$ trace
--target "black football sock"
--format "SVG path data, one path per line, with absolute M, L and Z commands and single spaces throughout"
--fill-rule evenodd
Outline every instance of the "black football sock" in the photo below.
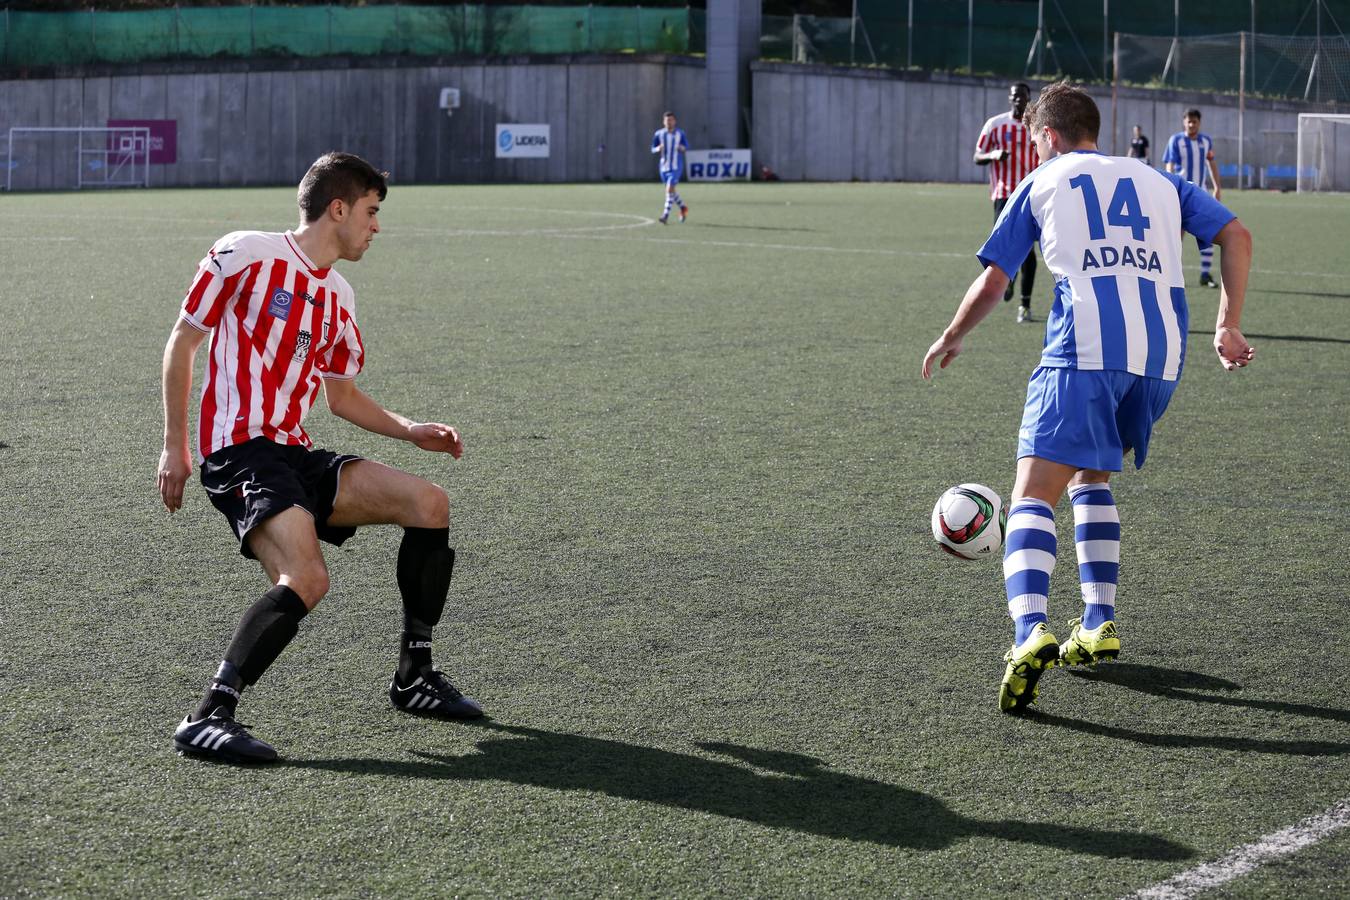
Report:
M 399 550 L 396 575 L 404 610 L 404 621 L 398 669 L 399 680 L 405 684 L 432 664 L 431 639 L 434 626 L 439 622 L 446 603 L 454 565 L 455 551 L 448 544 L 449 529 L 406 528 Z
M 235 704 L 242 689 L 255 683 L 297 634 L 300 622 L 309 611 L 297 593 L 287 586 L 277 585 L 267 592 L 246 611 L 224 655 L 221 671 L 225 673 L 225 665 L 229 665 L 239 683 L 237 687 L 221 679 L 220 683 L 235 690 L 233 698 Z M 213 680 L 213 686 L 199 708 L 203 715 L 214 709 L 214 705 L 207 707 L 208 702 L 219 706 L 220 696 L 229 696 L 228 692 L 215 690 L 217 682 Z M 224 703 L 233 710 L 234 704 Z
M 1023 297 L 1028 301 L 1030 297 L 1034 294 L 1034 286 L 1036 270 L 1036 263 L 1035 252 L 1032 251 L 1025 260 L 1021 268 L 1021 273 L 1022 278 L 1021 287 Z M 1029 306 L 1029 302 L 1024 302 L 1023 306 Z
M 234 665 L 227 661 L 222 661 L 217 671 L 198 706 L 194 711 L 191 717 L 193 721 L 198 721 L 219 707 L 225 707 L 232 718 L 235 713 L 244 685 Z

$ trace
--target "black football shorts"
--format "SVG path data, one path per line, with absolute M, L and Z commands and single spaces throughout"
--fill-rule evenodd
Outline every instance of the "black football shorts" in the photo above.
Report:
M 302 507 L 313 516 L 318 539 L 339 546 L 356 532 L 356 527 L 333 527 L 326 524 L 336 500 L 341 466 L 362 457 L 293 445 L 282 445 L 263 437 L 256 437 L 246 442 L 223 448 L 211 454 L 201 466 L 200 477 L 213 505 L 228 519 L 240 545 L 240 552 L 247 558 L 256 559 L 245 538 L 250 530 L 265 520 L 294 506 Z

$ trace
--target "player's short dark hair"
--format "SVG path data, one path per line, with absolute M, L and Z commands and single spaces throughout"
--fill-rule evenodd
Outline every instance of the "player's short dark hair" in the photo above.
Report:
M 1024 82 L 1018 82 L 1010 84 L 1010 92 L 1020 89 L 1030 94 L 1030 86 Z
M 1201 112 L 1197 109 L 1192 108 L 1186 111 L 1184 118 L 1194 118 L 1201 121 L 1202 117 Z
M 1067 81 L 1060 81 L 1043 88 L 1035 102 L 1029 108 L 1023 119 L 1033 128 L 1048 127 L 1054 129 L 1063 139 L 1071 144 L 1078 144 L 1087 141 L 1096 142 L 1100 131 L 1100 111 L 1090 95 Z
M 663 113 L 662 118 L 669 117 L 676 117 L 674 112 L 668 110 Z
M 297 202 L 305 222 L 316 222 L 335 199 L 341 199 L 353 205 L 368 192 L 377 191 L 380 200 L 384 200 L 387 194 L 389 173 L 379 171 L 361 157 L 351 154 L 333 151 L 318 158 L 305 174 L 298 187 Z

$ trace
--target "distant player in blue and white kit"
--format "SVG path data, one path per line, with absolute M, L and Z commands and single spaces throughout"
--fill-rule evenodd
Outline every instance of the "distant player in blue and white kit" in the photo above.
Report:
M 677 188 L 684 168 L 685 156 L 689 149 L 686 134 L 676 126 L 676 116 L 668 111 L 663 114 L 663 127 L 655 132 L 652 139 L 651 152 L 659 155 L 659 173 L 665 188 L 664 208 L 659 220 L 663 225 L 667 223 L 673 206 L 679 208 L 679 222 L 687 221 L 688 208 L 679 195 Z
M 972 283 L 950 325 L 928 351 L 921 366 L 924 379 L 931 378 L 935 361 L 944 369 L 961 351 L 963 337 L 994 308 L 1036 240 L 1055 281 L 1055 296 L 1040 364 L 1030 379 L 1019 437 L 1017 476 L 1010 504 L 1004 562 L 1006 597 L 1016 630 L 1000 689 L 1000 709 L 1019 712 L 1036 699 L 1038 682 L 1046 667 L 1117 658 L 1121 647 L 1114 617 L 1120 546 L 1120 523 L 1108 481 L 1132 449 L 1136 468 L 1144 466 L 1153 424 L 1163 415 L 1182 372 L 1189 320 L 1181 264 L 1181 231 L 1189 231 L 1204 245 L 1220 244 L 1223 280 L 1214 345 L 1222 365 L 1230 371 L 1248 365 L 1255 355 L 1239 328 L 1251 257 L 1251 234 L 1226 208 L 1188 180 L 1149 168 L 1137 159 L 1106 157 L 1095 148 L 1101 115 L 1089 95 L 1065 82 L 1047 86 L 1027 113 L 1042 164 L 1018 186 L 978 256 L 985 271 Z M 1067 488 L 1072 503 L 1079 574 L 1086 610 L 1063 645 L 1047 630 L 1047 599 L 1057 546 L 1053 509 Z
M 1183 117 L 1183 130 L 1170 137 L 1163 159 L 1167 173 L 1176 173 L 1186 180 L 1204 189 L 1208 186 L 1215 200 L 1221 199 L 1221 189 L 1212 138 L 1200 132 L 1201 114 L 1198 109 L 1189 109 Z M 1200 285 L 1212 288 L 1218 287 L 1211 274 L 1213 249 L 1200 243 L 1201 270 Z

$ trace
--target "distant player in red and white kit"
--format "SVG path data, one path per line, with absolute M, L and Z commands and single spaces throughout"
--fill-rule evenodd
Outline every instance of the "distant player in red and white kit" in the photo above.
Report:
M 449 544 L 449 500 L 436 484 L 372 461 L 315 448 L 302 425 L 322 385 L 329 410 L 364 429 L 459 458 L 464 448 L 456 429 L 438 422 L 416 423 L 383 408 L 354 385 L 365 359 L 352 288 L 332 267 L 339 260 L 360 261 L 379 230 L 377 214 L 387 193 L 386 176 L 358 156 L 329 152 L 313 164 L 299 185 L 300 226 L 284 233 L 232 232 L 217 241 L 200 263 L 166 347 L 163 360 L 164 446 L 158 469 L 158 488 L 170 514 L 181 507 L 194 444 L 202 482 L 212 502 L 229 520 L 244 556 L 258 560 L 273 586 L 246 611 L 200 704 L 176 727 L 176 749 L 233 761 L 268 762 L 278 758 L 275 749 L 254 737 L 233 717 L 242 692 L 256 682 L 296 635 L 302 618 L 328 593 L 329 577 L 318 541 L 340 544 L 366 524 L 395 524 L 405 529 L 394 572 L 405 615 L 399 662 L 389 690 L 390 701 L 401 710 L 449 718 L 481 717 L 480 704 L 459 692 L 431 663 L 431 636 L 446 604 L 455 555 Z M 195 440 L 189 437 L 188 410 L 195 353 L 209 335 L 210 349 Z
M 991 118 L 984 124 L 978 139 L 974 159 L 975 164 L 990 167 L 991 194 L 996 221 L 1016 187 L 1039 163 L 1035 145 L 1029 136 L 1022 118 L 1030 98 L 1029 85 L 1015 82 L 1009 89 L 1010 111 Z M 1031 250 L 1021 267 L 1021 299 L 1017 321 L 1021 323 L 1032 321 L 1030 307 L 1036 268 L 1035 250 Z M 1012 297 L 1016 281 L 1015 277 L 1007 286 L 1003 299 L 1007 303 Z

